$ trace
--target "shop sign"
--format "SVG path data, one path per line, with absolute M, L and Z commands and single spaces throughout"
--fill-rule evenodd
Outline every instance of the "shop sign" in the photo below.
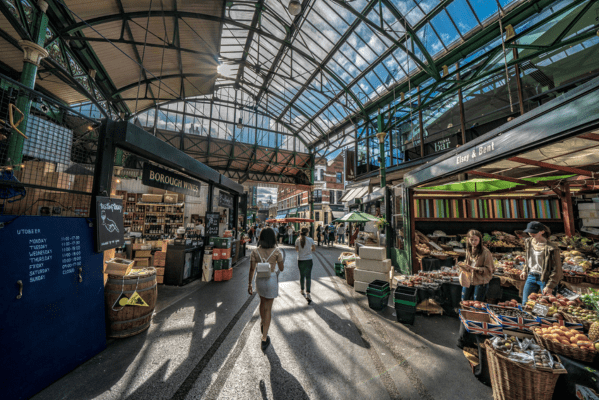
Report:
M 230 209 L 232 209 L 234 200 L 233 196 L 230 194 L 221 190 L 219 193 L 218 202 L 218 206 Z
M 433 153 L 436 153 L 448 150 L 454 148 L 458 145 L 458 137 L 457 135 L 453 135 L 448 137 L 434 141 L 431 145 L 433 149 Z
M 96 225 L 97 243 L 96 247 L 98 252 L 123 246 L 124 242 L 123 209 L 123 199 L 113 199 L 109 197 L 96 197 L 96 209 L 97 221 Z
M 145 185 L 184 194 L 192 196 L 199 197 L 200 193 L 200 182 L 188 178 L 184 176 L 144 162 L 142 178 L 142 183 Z
M 469 168 L 473 168 L 473 164 L 485 161 L 491 158 L 500 152 L 502 142 L 495 138 L 467 150 L 463 151 L 441 161 L 429 167 L 404 176 L 404 181 L 406 185 L 413 186 L 437 177 L 441 177 L 448 173 L 456 173 L 463 169 Z
M 205 216 L 206 226 L 206 236 L 215 237 L 219 236 L 219 228 L 220 214 L 217 212 L 207 212 Z

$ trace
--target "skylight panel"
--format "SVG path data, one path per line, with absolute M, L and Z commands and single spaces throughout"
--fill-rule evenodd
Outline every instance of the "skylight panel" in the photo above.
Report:
M 466 1 L 467 0 L 455 0 L 446 7 L 446 9 L 455 23 L 460 31 L 460 33 L 464 36 L 474 28 L 479 26 L 477 21 Z
M 476 15 L 480 22 L 483 22 L 494 15 L 498 15 L 499 9 L 496 1 L 486 0 L 466 0 L 469 1 L 476 14 Z
M 431 24 L 436 31 L 439 35 L 445 46 L 448 47 L 456 41 L 460 40 L 460 36 L 454 25 L 452 21 L 445 12 L 440 12 L 432 19 Z

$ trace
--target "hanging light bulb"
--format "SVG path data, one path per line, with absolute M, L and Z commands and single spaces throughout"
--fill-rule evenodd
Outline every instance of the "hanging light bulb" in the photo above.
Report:
M 242 118 L 240 118 L 239 117 L 238 122 L 236 125 L 237 128 L 239 129 L 243 129 L 243 127 Z
M 293 16 L 296 16 L 300 14 L 302 10 L 302 8 L 301 4 L 299 0 L 290 0 L 290 1 L 288 5 L 288 9 L 289 13 Z

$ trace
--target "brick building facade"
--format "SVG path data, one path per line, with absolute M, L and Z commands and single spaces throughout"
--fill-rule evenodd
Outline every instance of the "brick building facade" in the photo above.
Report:
M 334 159 L 329 161 L 322 161 L 315 165 L 315 180 L 313 190 L 315 224 L 323 224 L 328 223 L 344 214 L 344 206 L 341 200 L 345 186 L 344 179 L 344 162 L 343 155 L 341 154 Z M 293 187 L 285 186 L 281 186 L 278 191 L 277 202 L 278 216 L 282 216 L 306 218 L 310 218 L 309 191 L 311 190 L 310 186 L 299 186 Z

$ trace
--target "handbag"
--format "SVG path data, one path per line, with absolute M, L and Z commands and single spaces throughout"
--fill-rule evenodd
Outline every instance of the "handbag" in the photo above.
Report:
M 266 259 L 263 259 L 260 253 L 257 248 L 257 255 L 258 253 L 260 260 L 261 258 L 261 263 L 257 263 L 256 268 L 256 277 L 259 278 L 269 278 L 271 274 L 271 267 L 268 261 L 277 249 L 274 249 L 272 253 Z
M 459 281 L 462 287 L 470 287 L 471 285 L 471 275 L 469 272 L 465 271 L 461 271 L 459 277 Z

